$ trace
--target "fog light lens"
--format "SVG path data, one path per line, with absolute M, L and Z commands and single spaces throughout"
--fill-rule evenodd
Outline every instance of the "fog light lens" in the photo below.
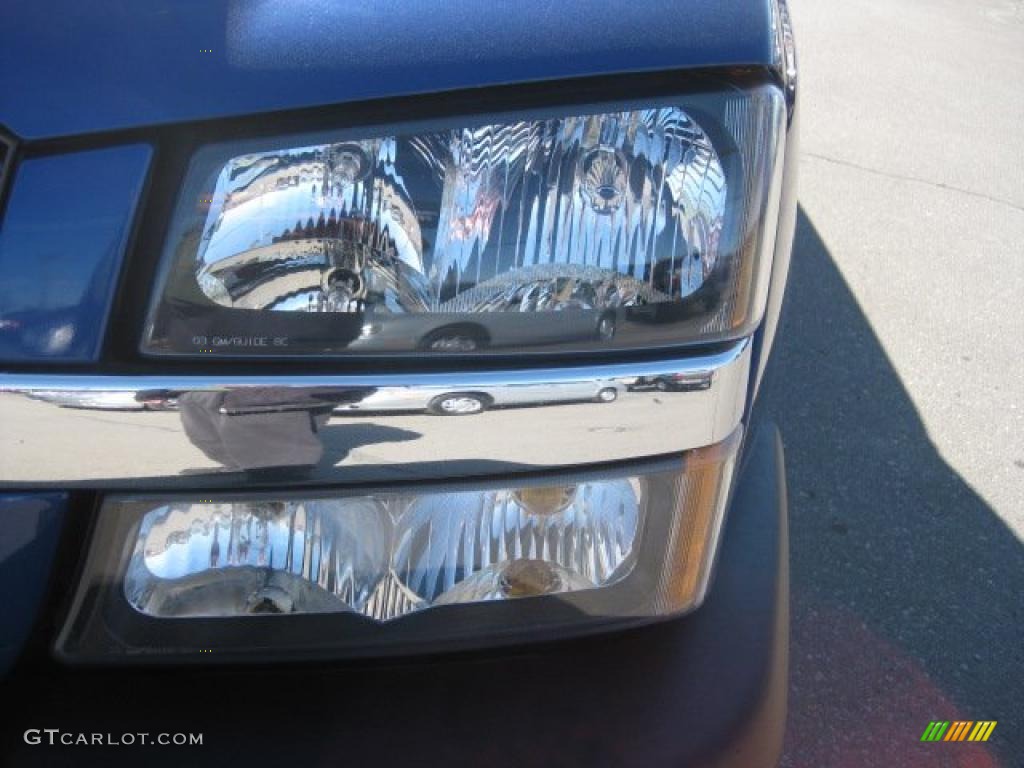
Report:
M 738 432 L 724 443 L 654 464 L 534 482 L 519 480 L 514 487 L 463 486 L 417 490 L 237 498 L 111 498 L 105 503 L 71 616 L 58 645 L 69 658 L 103 657 L 115 653 L 189 653 L 212 645 L 227 654 L 312 649 L 328 655 L 375 654 L 488 643 L 576 632 L 600 622 L 641 622 L 687 610 L 700 602 L 706 589 L 740 436 Z
M 262 613 L 349 611 L 366 612 L 380 573 L 387 568 L 388 531 L 386 508 L 371 497 L 331 500 L 257 501 L 214 503 L 173 502 L 158 506 L 143 514 L 134 551 L 124 580 L 125 596 L 135 609 L 151 616 L 226 616 Z
M 628 574 L 642 519 L 637 481 L 612 480 L 581 484 L 578 488 L 554 487 L 417 495 L 380 494 L 354 498 L 224 502 L 174 502 L 157 506 L 144 514 L 125 579 L 125 597 L 136 610 L 152 616 L 235 616 L 256 613 L 355 611 L 380 622 L 438 604 L 464 603 L 589 589 L 613 583 Z

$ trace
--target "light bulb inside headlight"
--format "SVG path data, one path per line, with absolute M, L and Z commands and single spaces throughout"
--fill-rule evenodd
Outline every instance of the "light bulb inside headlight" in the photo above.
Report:
M 784 113 L 781 92 L 764 85 L 745 93 L 735 90 L 663 99 L 648 106 L 579 108 L 544 118 L 502 117 L 444 129 L 390 128 L 365 137 L 329 134 L 204 148 L 195 158 L 169 242 L 165 275 L 143 345 L 147 352 L 185 354 L 206 350 L 231 354 L 474 352 L 507 349 L 644 346 L 735 338 L 750 328 L 760 310 L 761 224 L 771 203 L 771 183 Z M 474 337 L 472 348 L 432 344 L 434 337 L 457 327 Z M 237 349 L 229 339 L 239 333 L 273 336 L 274 344 Z M 601 333 L 611 312 L 621 333 Z M 194 198 L 213 201 L 195 211 Z M 562 315 L 556 324 L 544 316 L 554 311 Z

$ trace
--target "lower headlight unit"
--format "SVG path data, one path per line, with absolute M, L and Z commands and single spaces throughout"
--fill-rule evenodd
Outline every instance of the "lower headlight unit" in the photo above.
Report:
M 700 602 L 706 590 L 740 436 L 738 432 L 720 445 L 688 452 L 679 460 L 556 478 L 517 480 L 504 485 L 419 486 L 400 490 L 182 498 L 111 497 L 104 503 L 80 587 L 57 649 L 68 659 L 169 658 L 200 653 L 218 658 L 295 653 L 318 656 L 380 655 L 483 645 L 581 633 L 606 624 L 641 622 L 686 611 Z
M 143 514 L 134 551 L 124 580 L 126 600 L 138 611 L 149 616 L 230 616 L 269 612 L 274 613 L 352 611 L 379 621 L 390 620 L 431 606 L 575 591 L 614 584 L 630 572 L 641 521 L 639 479 L 633 478 L 587 482 L 571 490 L 572 500 L 561 510 L 538 514 L 522 505 L 515 490 L 491 490 L 409 495 L 385 493 L 356 497 L 162 504 Z

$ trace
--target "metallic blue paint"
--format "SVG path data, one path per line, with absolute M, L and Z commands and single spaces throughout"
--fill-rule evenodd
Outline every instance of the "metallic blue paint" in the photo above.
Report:
M 12 191 L 0 228 L 0 361 L 92 361 L 98 356 L 117 276 L 152 152 L 149 145 L 137 144 L 101 150 L 32 159 L 22 162 L 16 172 Z
M 0 603 L 3 607 L 4 615 L 0 625 L 0 679 L 4 676 L 18 656 L 30 632 L 46 587 L 64 516 L 67 498 L 63 493 L 40 493 L 36 494 L 0 494 Z
M 698 67 L 772 64 L 772 41 L 770 0 L 645 0 L 641 2 L 521 0 L 383 0 L 369 1 L 303 0 L 222 3 L 211 0 L 122 0 L 98 6 L 78 0 L 6 0 L 0 30 L 0 123 L 24 139 L 32 139 L 483 86 L 598 75 Z

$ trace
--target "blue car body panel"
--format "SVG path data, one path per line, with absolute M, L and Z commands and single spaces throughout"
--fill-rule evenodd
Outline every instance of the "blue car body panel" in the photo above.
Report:
M 647 0 L 641 3 L 595 3 L 584 0 L 463 0 L 454 5 L 443 0 L 381 0 L 372 3 L 307 0 L 220 3 L 207 0 L 122 0 L 97 6 L 76 0 L 6 0 L 0 29 L 0 123 L 22 139 L 32 140 L 178 122 L 512 83 L 695 67 L 771 64 L 774 53 L 769 0 Z
M 150 145 L 136 144 L 25 160 L 19 165 L 0 228 L 0 361 L 88 362 L 96 359 L 99 353 L 112 297 L 152 153 Z
M 33 494 L 0 494 L 0 602 L 4 607 L 4 617 L 0 624 L 0 680 L 17 658 L 30 632 L 46 589 L 67 503 L 67 495 L 60 493 L 37 493 Z

